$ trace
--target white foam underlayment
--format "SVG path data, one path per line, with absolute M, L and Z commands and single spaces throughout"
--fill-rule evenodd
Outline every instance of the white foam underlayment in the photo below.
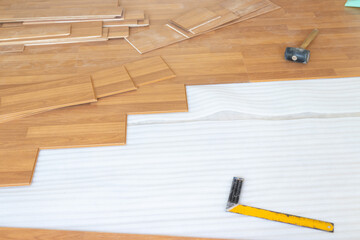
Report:
M 359 239 L 360 232 L 360 78 L 346 79 L 316 80 L 268 83 L 197 86 L 187 87 L 190 113 L 184 113 L 129 116 L 127 146 L 48 150 L 41 151 L 32 185 L 24 187 L 0 188 L 0 226 L 35 228 L 152 234 L 253 240 L 326 239 Z M 330 233 L 224 212 L 233 175 L 245 178 L 240 203 L 260 208 L 328 221 L 335 223 L 335 233 Z

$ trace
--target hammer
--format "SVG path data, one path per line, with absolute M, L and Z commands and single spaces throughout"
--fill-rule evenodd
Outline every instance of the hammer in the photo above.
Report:
M 310 56 L 310 51 L 306 49 L 310 44 L 316 37 L 318 35 L 319 31 L 318 29 L 314 29 L 307 37 L 299 48 L 289 47 L 286 48 L 285 53 L 285 59 L 289 61 L 297 62 L 306 64 L 307 63 L 308 63 Z

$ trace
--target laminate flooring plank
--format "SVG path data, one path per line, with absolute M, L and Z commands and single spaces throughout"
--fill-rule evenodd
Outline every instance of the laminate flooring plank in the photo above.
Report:
M 108 38 L 111 39 L 115 39 L 124 38 L 129 36 L 129 27 L 125 26 L 121 27 L 113 27 L 109 28 L 109 34 Z
M 71 24 L 71 32 L 69 36 L 63 36 L 45 39 L 39 38 L 41 39 L 34 39 L 20 40 L 8 42 L 0 42 L 0 45 L 7 45 L 12 44 L 16 45 L 21 44 L 28 45 L 38 45 L 54 43 L 69 42 L 78 42 L 83 40 L 86 41 L 86 38 L 101 38 L 103 35 L 102 21 L 98 21 L 96 22 L 88 22 L 82 23 L 80 22 Z
M 0 228 L 0 240 L 24 240 L 22 239 L 31 240 L 45 240 L 52 239 L 75 240 L 144 240 L 142 239 L 151 240 L 210 240 L 212 239 L 201 238 L 181 237 L 169 236 L 147 235 L 132 234 L 110 233 L 93 232 L 77 231 L 48 230 L 42 229 L 13 228 Z M 215 238 L 211 240 L 216 240 Z
M 160 25 L 162 26 L 153 27 L 150 29 L 132 34 L 128 38 L 124 38 L 140 53 L 145 53 L 155 49 L 157 49 L 167 45 L 187 39 L 186 37 L 174 31 L 165 25 Z
M 26 149 L 20 148 L 15 150 L 0 150 L 0 187 L 5 186 L 18 186 L 29 185 L 31 182 L 36 161 L 38 153 L 38 148 Z
M 239 16 L 223 7 L 217 4 L 210 7 L 209 8 L 222 17 L 215 19 L 215 20 L 191 30 L 192 33 L 195 34 L 199 34 L 205 32 L 206 32 L 222 25 L 230 22 L 235 20 L 239 18 Z
M 97 106 L 106 107 L 113 107 L 122 112 L 126 112 L 128 114 L 151 114 L 158 113 L 181 112 L 187 112 L 188 110 L 185 85 L 181 84 L 174 84 L 158 83 L 144 86 L 134 91 L 122 94 L 115 95 L 108 98 L 99 99 L 99 100 L 96 104 Z
M 47 38 L 61 36 L 70 36 L 71 26 L 70 24 L 45 24 L 47 25 L 33 26 L 10 27 L 8 28 L 0 28 L 0 41 L 9 41 L 22 39 Z
M 96 72 L 91 75 L 93 81 L 96 94 L 98 98 L 112 95 L 129 91 L 136 90 L 136 87 L 134 83 L 124 66 L 106 69 Z
M 41 112 L 63 107 L 93 102 L 96 101 L 93 85 L 90 77 L 84 76 L 86 77 L 79 77 L 63 80 L 53 81 L 10 88 L 0 91 L 0 122 L 3 122 L 13 120 L 19 117 L 24 117 Z
M 157 82 L 170 79 L 176 76 L 174 72 L 170 68 L 164 60 L 160 56 L 151 57 L 125 64 L 125 67 L 129 74 L 132 79 L 137 87 Z
M 186 12 L 172 19 L 170 21 L 179 26 L 185 30 L 191 31 L 191 30 L 215 20 L 221 17 L 214 12 L 212 11 L 207 8 L 202 7 L 200 8 L 196 8 Z
M 73 43 L 77 43 L 96 42 L 101 42 L 108 41 L 109 29 L 107 28 L 103 28 L 101 29 L 102 35 L 99 37 L 79 37 L 81 38 L 76 37 L 72 38 L 72 37 L 61 39 L 57 39 L 56 41 L 52 41 L 34 42 L 30 42 L 25 44 L 25 46 L 29 46 L 46 45 L 68 44 Z
M 109 8 L 101 8 L 83 7 L 81 8 L 64 8 L 56 9 L 58 8 L 42 9 L 26 9 L 26 8 L 19 10 L 0 10 L 0 22 L 32 21 L 37 20 L 41 21 L 44 20 L 52 20 L 75 19 L 95 19 L 110 18 L 121 17 L 123 13 L 123 7 Z

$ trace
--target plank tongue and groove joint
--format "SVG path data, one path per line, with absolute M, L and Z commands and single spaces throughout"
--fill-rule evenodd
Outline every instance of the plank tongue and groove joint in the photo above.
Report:
M 238 177 L 234 177 L 231 187 L 226 209 L 229 212 L 251 216 L 265 219 L 275 221 L 291 224 L 304 227 L 320 230 L 328 232 L 334 232 L 334 224 L 332 223 L 303 217 L 271 211 L 239 204 L 241 191 L 244 179 Z

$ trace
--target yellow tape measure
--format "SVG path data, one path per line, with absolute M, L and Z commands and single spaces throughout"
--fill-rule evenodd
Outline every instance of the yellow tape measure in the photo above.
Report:
M 239 204 L 241 188 L 243 180 L 242 178 L 234 177 L 231 189 L 227 206 L 226 211 L 230 212 L 261 218 L 269 220 L 281 222 L 309 228 L 321 230 L 329 232 L 334 232 L 334 224 L 329 222 L 322 221 L 298 216 L 282 213 L 257 208 Z

